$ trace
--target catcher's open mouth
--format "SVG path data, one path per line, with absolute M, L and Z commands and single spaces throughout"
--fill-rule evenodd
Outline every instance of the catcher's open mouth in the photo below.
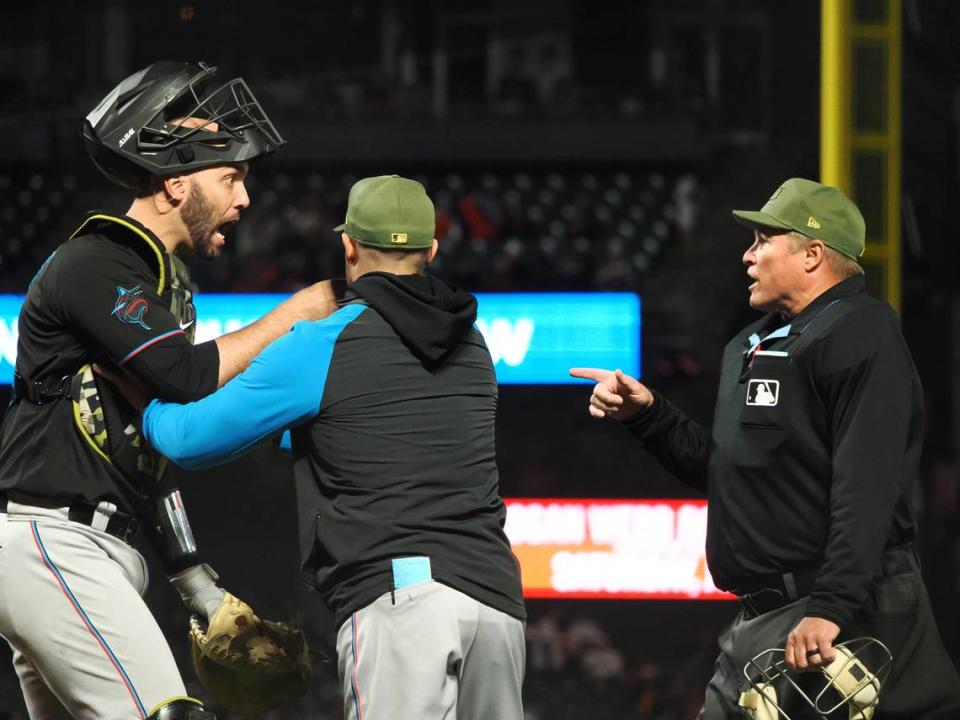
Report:
M 217 227 L 213 234 L 214 238 L 220 242 L 224 242 L 226 238 L 226 235 L 231 228 L 239 221 L 237 220 L 229 220 L 217 226 Z

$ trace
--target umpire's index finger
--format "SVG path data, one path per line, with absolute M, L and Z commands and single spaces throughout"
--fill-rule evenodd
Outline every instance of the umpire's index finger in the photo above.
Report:
M 569 370 L 569 375 L 571 376 L 600 382 L 608 378 L 612 373 L 612 371 L 599 368 L 588 368 L 576 367 Z

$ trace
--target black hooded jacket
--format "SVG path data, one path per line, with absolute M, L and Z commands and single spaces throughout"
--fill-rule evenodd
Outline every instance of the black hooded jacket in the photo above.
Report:
M 428 368 L 435 369 L 461 342 L 472 329 L 477 315 L 477 302 L 475 297 L 431 275 L 408 275 L 400 276 L 382 272 L 373 272 L 360 277 L 350 288 L 346 297 L 359 297 L 377 311 L 395 331 L 410 351 Z
M 352 613 L 392 589 L 391 559 L 400 557 L 429 556 L 433 578 L 511 616 L 525 618 L 518 567 L 503 530 L 505 508 L 499 494 L 494 435 L 497 388 L 491 357 L 476 326 L 476 298 L 431 276 L 370 273 L 349 286 L 345 303 L 367 306 L 337 334 L 317 417 L 292 432 L 300 514 L 304 575 L 333 610 L 338 626 Z

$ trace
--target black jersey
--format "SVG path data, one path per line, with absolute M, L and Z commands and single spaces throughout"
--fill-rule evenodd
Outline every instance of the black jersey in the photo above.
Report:
M 48 258 L 30 284 L 19 318 L 16 372 L 23 386 L 57 387 L 59 379 L 75 374 L 87 362 L 113 363 L 128 369 L 158 396 L 181 401 L 197 399 L 216 389 L 220 358 L 214 341 L 192 345 L 193 316 L 178 316 L 173 310 L 186 305 L 179 297 L 173 260 L 153 233 L 129 217 L 91 215 L 78 231 Z M 73 404 L 68 398 L 39 403 L 17 397 L 5 416 L 0 434 L 0 490 L 14 489 L 37 496 L 61 498 L 69 502 L 111 500 L 130 512 L 115 488 L 119 472 L 93 448 L 87 436 L 77 427 Z
M 726 347 L 712 432 L 695 424 L 658 394 L 651 409 L 626 423 L 677 476 L 709 492 L 707 551 L 709 566 L 718 587 L 738 592 L 751 592 L 765 586 L 770 577 L 785 573 L 814 572 L 816 577 L 806 612 L 845 625 L 864 600 L 879 571 L 883 549 L 911 540 L 914 525 L 907 500 L 918 479 L 922 433 L 922 393 L 919 379 L 892 308 L 864 293 L 864 277 L 858 276 L 834 285 L 789 322 L 772 313 L 742 331 Z

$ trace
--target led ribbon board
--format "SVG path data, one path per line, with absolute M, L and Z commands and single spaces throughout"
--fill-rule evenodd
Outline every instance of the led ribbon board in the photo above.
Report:
M 485 338 L 493 360 L 499 384 L 562 384 L 582 381 L 568 377 L 568 369 L 573 366 L 618 368 L 638 376 L 640 368 L 640 299 L 632 293 L 556 293 L 510 294 L 478 294 L 479 310 L 477 326 Z M 277 294 L 198 294 L 195 299 L 197 314 L 197 341 L 208 340 L 240 328 L 266 314 L 287 296 Z M 0 384 L 12 383 L 18 333 L 16 324 L 23 296 L 0 295 Z
M 506 499 L 507 517 L 505 529 L 520 564 L 524 597 L 535 598 L 647 599 L 720 600 L 733 598 L 714 586 L 705 559 L 707 509 L 705 501 L 692 500 Z

